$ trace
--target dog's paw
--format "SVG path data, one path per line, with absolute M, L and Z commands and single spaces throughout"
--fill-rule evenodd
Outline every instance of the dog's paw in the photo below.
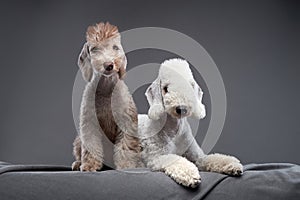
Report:
M 80 171 L 81 161 L 74 161 L 72 164 L 72 170 L 75 171 Z
M 206 171 L 216 172 L 234 176 L 239 176 L 243 174 L 243 166 L 238 159 L 232 156 L 225 155 L 221 154 L 209 154 L 211 155 L 207 155 L 202 162 L 199 162 L 201 167 L 202 168 Z
M 194 188 L 198 186 L 201 182 L 201 178 L 197 167 L 192 163 L 187 160 L 181 160 L 166 167 L 165 166 L 164 172 L 178 183 L 184 186 Z
M 101 169 L 102 167 L 102 165 L 101 164 L 97 164 L 83 163 L 80 167 L 80 171 L 85 172 L 83 171 L 92 172 L 96 172 L 96 171 Z
M 243 167 L 241 163 L 237 162 L 232 162 L 230 163 L 229 163 L 223 167 L 223 173 L 228 175 L 235 176 L 241 176 L 243 173 Z

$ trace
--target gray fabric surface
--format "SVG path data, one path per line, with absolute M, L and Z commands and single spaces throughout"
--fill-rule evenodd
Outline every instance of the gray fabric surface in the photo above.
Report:
M 122 170 L 123 171 L 112 170 L 108 170 L 92 173 L 72 172 L 70 167 L 62 166 L 50 166 L 36 165 L 32 166 L 26 165 L 11 165 L 0 162 L 0 200 L 17 199 L 54 199 L 58 200 L 63 199 L 155 199 L 208 199 L 206 200 L 217 199 L 227 200 L 241 199 L 245 200 L 252 199 L 258 200 L 263 199 L 270 199 L 274 200 L 279 199 L 295 199 L 300 200 L 300 168 L 298 165 L 286 164 L 253 164 L 245 166 L 246 171 L 242 177 L 231 177 L 217 173 L 201 172 L 202 182 L 198 188 L 194 189 L 186 188 L 177 184 L 167 176 L 160 172 L 152 172 L 146 169 Z
M 253 164 L 245 166 L 246 170 L 242 177 L 237 179 L 231 178 L 227 178 L 214 187 L 214 188 L 205 199 L 208 200 L 217 200 L 215 199 L 230 200 L 236 199 L 245 200 L 275 200 L 279 199 L 284 200 L 300 200 L 300 166 L 291 164 L 271 164 L 263 164 L 257 165 Z

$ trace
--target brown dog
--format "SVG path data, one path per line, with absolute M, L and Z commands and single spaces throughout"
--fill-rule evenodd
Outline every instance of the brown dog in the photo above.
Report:
M 137 137 L 137 110 L 129 91 L 123 80 L 126 70 L 127 60 L 120 41 L 120 34 L 116 26 L 111 25 L 108 23 L 99 23 L 94 26 L 88 27 L 86 34 L 86 41 L 79 56 L 78 64 L 84 78 L 87 82 L 82 98 L 80 113 L 80 133 L 73 143 L 74 147 L 73 152 L 76 160 L 72 165 L 72 170 L 91 171 L 101 170 L 104 158 L 102 142 L 104 134 L 114 145 L 114 163 L 118 169 L 127 168 L 134 168 L 142 166 L 140 158 L 140 143 Z

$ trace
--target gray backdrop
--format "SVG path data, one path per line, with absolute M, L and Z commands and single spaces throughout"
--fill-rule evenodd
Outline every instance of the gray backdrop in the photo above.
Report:
M 0 6 L 1 34 L 0 39 L 1 48 L 0 99 L 0 160 L 14 163 L 57 164 L 71 164 L 72 160 L 72 143 L 76 133 L 72 115 L 72 89 L 77 70 L 76 60 L 83 44 L 87 26 L 100 21 L 108 21 L 118 26 L 120 31 L 146 26 L 163 27 L 173 29 L 188 35 L 199 42 L 213 58 L 221 73 L 226 88 L 228 104 L 226 122 L 221 136 L 213 151 L 236 155 L 245 163 L 284 162 L 300 163 L 299 149 L 300 139 L 300 125 L 299 121 L 300 105 L 299 84 L 300 86 L 299 37 L 300 33 L 299 26 L 300 11 L 299 1 L 199 1 L 189 2 L 169 0 L 171 1 L 78 1 L 48 1 L 1 1 Z M 177 56 L 167 52 L 149 49 L 128 53 L 128 69 L 140 64 L 154 62 L 159 63 L 168 58 Z M 147 87 L 143 86 L 134 95 L 140 113 L 147 112 L 148 106 L 143 94 Z M 205 94 L 204 101 L 210 111 L 209 93 L 200 76 L 195 75 L 202 86 Z M 203 135 L 200 131 L 205 131 L 209 121 L 209 117 L 200 122 L 201 128 L 196 138 L 201 142 Z

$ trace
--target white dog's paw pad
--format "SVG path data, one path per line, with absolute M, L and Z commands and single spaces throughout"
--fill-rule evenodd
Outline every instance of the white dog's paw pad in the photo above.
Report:
M 194 188 L 198 186 L 201 182 L 201 180 L 200 175 L 198 169 L 194 166 L 183 166 L 182 168 L 175 165 L 171 165 L 173 166 L 170 166 L 165 169 L 165 173 L 168 175 L 178 183 L 184 186 Z
M 174 177 L 171 176 L 176 182 L 186 187 L 196 188 L 196 187 L 200 185 L 201 181 L 200 177 L 198 178 L 189 177 L 189 175 L 184 175 L 186 176 L 178 176 L 176 177 L 172 176 Z
M 232 156 L 225 155 L 221 154 L 211 154 L 207 156 L 206 157 L 206 158 L 200 162 L 203 167 L 205 171 L 209 171 L 227 174 L 227 175 L 238 176 L 242 175 L 243 173 L 243 166 L 238 159 Z
M 187 187 L 195 188 L 200 185 L 201 181 L 200 179 L 192 179 L 194 180 L 190 182 L 188 186 L 187 184 Z
M 223 173 L 234 176 L 241 176 L 243 173 L 243 168 L 242 164 L 238 163 L 234 163 L 236 162 L 232 163 L 231 163 L 225 166 L 224 165 L 224 169 Z

